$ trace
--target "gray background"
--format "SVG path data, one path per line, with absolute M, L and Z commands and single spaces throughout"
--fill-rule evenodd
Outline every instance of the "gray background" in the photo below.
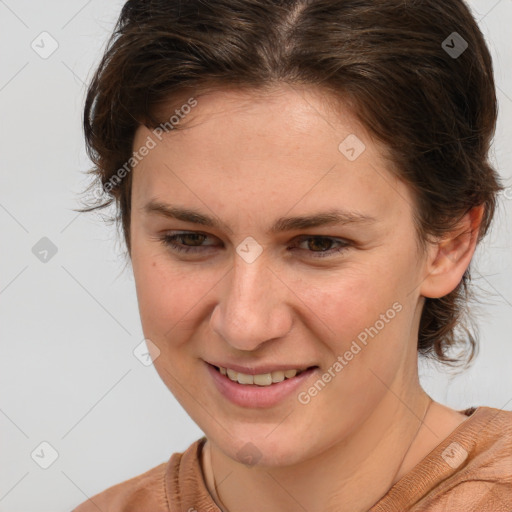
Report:
M 99 59 L 121 8 L 123 1 L 75 0 L 0 0 L 0 35 L 2 62 L 0 69 L 1 147 L 0 196 L 1 249 L 0 254 L 0 450 L 0 512 L 68 511 L 97 492 L 139 474 L 167 460 L 173 452 L 182 451 L 202 434 L 160 380 L 152 366 L 144 366 L 132 353 L 143 339 L 130 266 L 123 272 L 122 247 L 114 226 L 106 225 L 98 214 L 76 214 L 78 196 L 90 179 L 83 173 L 90 165 L 85 153 L 80 122 L 85 88 Z M 492 156 L 509 189 L 500 199 L 494 228 L 475 257 L 475 280 L 486 302 L 480 310 L 481 352 L 473 368 L 458 376 L 421 364 L 422 382 L 433 398 L 455 408 L 484 405 L 512 410 L 511 342 L 512 314 L 511 216 L 512 208 L 512 57 L 511 44 L 512 0 L 475 0 L 470 3 L 493 53 L 501 114 Z M 32 249 L 45 236 L 57 247 L 57 254 L 48 253 L 46 263 L 37 258 Z M 59 456 L 46 470 L 39 465 L 49 461 L 53 450 L 41 442 L 49 443 Z M 59 47 L 45 59 L 39 55 L 52 49 L 53 40 Z

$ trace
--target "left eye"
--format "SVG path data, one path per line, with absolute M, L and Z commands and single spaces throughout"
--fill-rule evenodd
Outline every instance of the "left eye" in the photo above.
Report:
M 178 234 L 166 234 L 159 238 L 163 245 L 178 253 L 195 253 L 204 252 L 205 247 L 215 247 L 212 245 L 206 246 L 200 245 L 209 235 L 195 232 L 182 232 Z M 299 243 L 308 242 L 308 247 L 314 250 L 301 249 L 314 254 L 312 258 L 323 258 L 342 252 L 351 245 L 346 240 L 330 237 L 317 235 L 315 236 L 303 236 L 299 238 Z M 338 248 L 328 248 L 334 244 L 339 244 Z M 176 243 L 176 240 L 180 240 L 185 243 Z M 186 245 L 190 243 L 193 245 Z M 294 246 L 292 249 L 296 249 Z

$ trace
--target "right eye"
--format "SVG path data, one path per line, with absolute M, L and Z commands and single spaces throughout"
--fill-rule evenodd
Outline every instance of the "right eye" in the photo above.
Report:
M 200 250 L 206 246 L 199 245 L 208 235 L 196 232 L 183 232 L 176 234 L 165 234 L 161 237 L 158 238 L 163 244 L 165 246 L 176 252 L 192 253 L 203 252 Z M 176 243 L 176 240 L 185 241 L 185 244 L 181 243 Z M 192 245 L 186 245 L 187 240 L 192 242 Z M 199 244 L 194 245 L 195 241 Z

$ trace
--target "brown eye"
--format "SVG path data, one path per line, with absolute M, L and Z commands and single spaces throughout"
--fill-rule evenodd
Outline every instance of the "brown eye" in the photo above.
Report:
M 183 252 L 187 253 L 192 252 L 203 252 L 200 250 L 206 246 L 200 245 L 209 235 L 195 232 L 183 232 L 181 233 L 171 235 L 167 234 L 160 238 L 161 242 L 166 246 L 177 252 Z M 176 243 L 177 239 L 180 243 Z
M 350 245 L 347 241 L 325 236 L 309 236 L 301 238 L 299 243 L 308 242 L 305 251 L 313 254 L 312 258 L 322 258 L 332 256 L 342 252 L 347 249 Z M 338 244 L 341 245 L 334 249 L 330 248 L 334 244 Z

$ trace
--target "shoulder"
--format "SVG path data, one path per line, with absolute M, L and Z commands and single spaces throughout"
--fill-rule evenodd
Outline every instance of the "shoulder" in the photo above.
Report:
M 440 454 L 444 463 L 450 466 L 453 473 L 438 485 L 432 494 L 425 499 L 433 510 L 453 510 L 462 509 L 467 511 L 490 512 L 507 512 L 512 510 L 512 412 L 484 406 L 478 408 L 478 413 L 474 421 L 468 423 L 467 428 L 463 428 L 451 438 Z
M 197 491 L 204 490 L 201 486 L 202 477 L 198 458 L 202 445 L 207 438 L 204 436 L 194 442 L 183 452 L 173 453 L 169 460 L 137 476 L 113 486 L 91 497 L 71 511 L 76 512 L 167 512 L 181 509 L 182 502 L 197 498 Z M 208 501 L 207 492 L 203 491 L 203 501 Z
M 419 507 L 412 510 L 416 511 L 449 512 L 449 511 L 462 510 L 466 512 L 510 512 L 512 509 L 512 484 L 501 479 L 494 481 L 490 481 L 474 479 L 461 482 L 452 486 L 444 492 L 420 502 Z
M 512 512 L 512 412 L 483 406 L 467 411 L 468 419 L 463 422 L 424 459 L 389 490 L 387 494 L 372 508 L 370 512 L 386 512 L 390 510 L 406 510 L 410 512 L 453 512 L 457 511 L 474 512 Z
M 480 407 L 478 420 L 468 425 L 468 429 L 461 431 L 458 441 L 462 444 L 467 446 L 468 454 L 468 463 L 463 470 L 469 475 L 474 475 L 481 479 L 487 479 L 512 481 L 512 411 L 508 411 L 489 407 Z
M 168 512 L 167 500 L 164 480 L 168 462 L 159 465 L 137 476 L 113 486 L 93 496 L 75 508 L 72 512 L 98 512 L 98 510 L 105 512 Z

